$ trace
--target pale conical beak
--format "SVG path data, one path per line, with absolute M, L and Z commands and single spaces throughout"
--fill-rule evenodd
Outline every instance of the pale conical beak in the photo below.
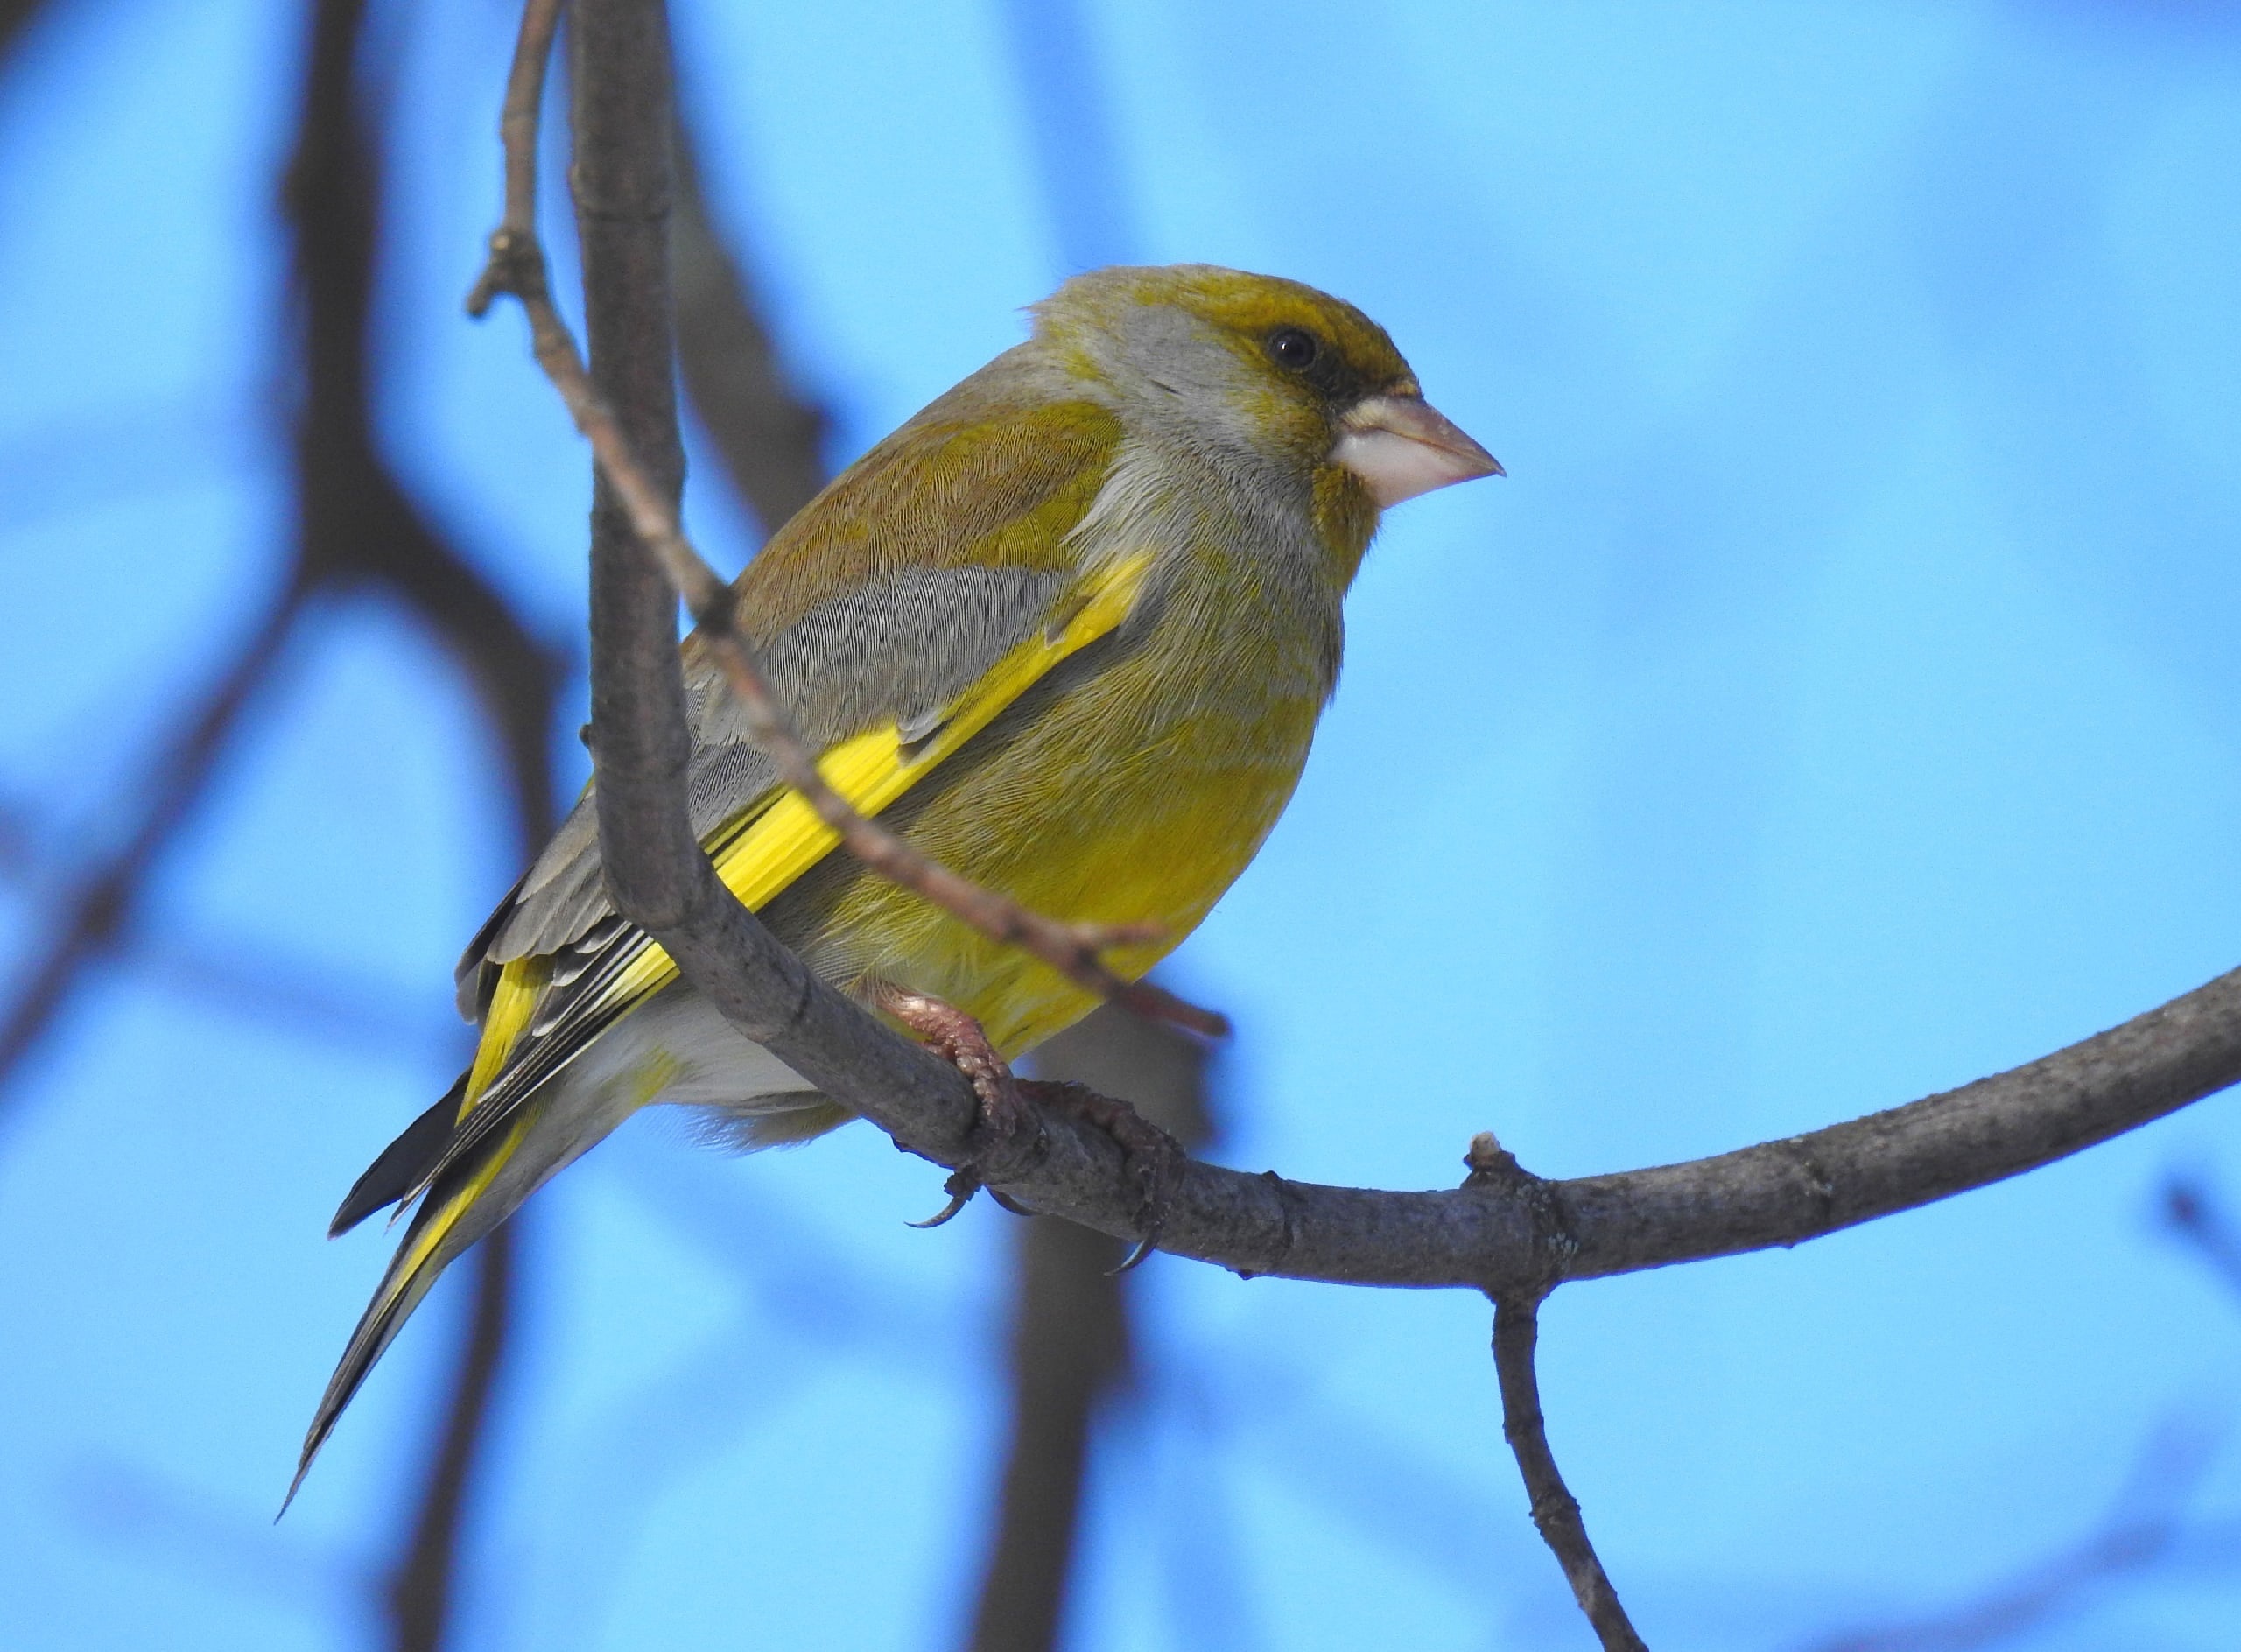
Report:
M 1418 396 L 1387 393 L 1365 398 L 1343 416 L 1331 459 L 1361 477 L 1381 509 L 1453 483 L 1506 473 L 1493 456 Z

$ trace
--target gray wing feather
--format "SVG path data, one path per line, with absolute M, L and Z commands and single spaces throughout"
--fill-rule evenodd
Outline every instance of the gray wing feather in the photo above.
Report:
M 924 725 L 1036 628 L 1074 576 L 1067 572 L 972 566 L 908 571 L 889 581 L 825 602 L 762 648 L 762 663 L 801 733 L 812 747 L 825 747 L 890 720 L 910 726 Z M 697 741 L 705 747 L 725 747 L 748 740 L 743 717 L 713 667 L 703 666 L 690 685 Z
M 934 732 L 947 705 L 1040 625 L 1072 576 L 1066 572 L 974 566 L 906 571 L 889 581 L 823 603 L 761 650 L 764 669 L 808 743 L 820 749 L 894 720 L 915 740 Z M 588 787 L 547 847 L 474 939 L 459 966 L 461 1009 L 472 1018 L 486 965 L 569 951 L 587 939 L 611 913 L 601 873 L 594 800 Z M 688 777 L 688 812 L 693 831 L 703 840 L 772 788 L 774 764 L 748 738 L 744 719 L 713 664 L 697 658 L 688 665 L 688 706 L 696 743 Z

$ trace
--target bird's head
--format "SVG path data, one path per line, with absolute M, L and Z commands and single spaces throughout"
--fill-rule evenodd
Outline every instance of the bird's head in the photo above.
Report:
M 1184 264 L 1161 267 L 1112 267 L 1077 277 L 1035 308 L 1038 337 L 1057 349 L 1071 372 L 1097 383 L 1128 413 L 1188 432 L 1193 439 L 1317 482 L 1334 467 L 1358 479 L 1380 508 L 1458 482 L 1503 473 L 1494 458 L 1424 400 L 1414 374 L 1383 329 L 1353 306 L 1301 283 L 1210 265 Z

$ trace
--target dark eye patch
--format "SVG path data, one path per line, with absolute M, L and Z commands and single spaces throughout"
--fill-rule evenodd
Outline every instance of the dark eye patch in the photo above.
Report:
M 1307 383 L 1329 406 L 1342 410 L 1368 392 L 1369 387 L 1336 345 L 1306 327 L 1289 325 L 1272 329 L 1263 339 L 1263 348 L 1269 360 L 1280 369 Z

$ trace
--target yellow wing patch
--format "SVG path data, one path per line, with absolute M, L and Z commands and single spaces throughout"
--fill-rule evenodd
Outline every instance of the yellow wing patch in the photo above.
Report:
M 907 749 L 895 723 L 832 747 L 818 761 L 819 774 L 862 816 L 876 816 L 954 753 L 1056 665 L 1116 628 L 1128 615 L 1152 561 L 1147 552 L 1111 565 L 1085 587 L 1068 617 L 1013 649 L 952 705 L 935 733 Z M 725 884 L 749 910 L 759 910 L 832 852 L 841 840 L 797 790 L 788 787 L 742 819 L 726 825 L 711 842 L 715 869 Z M 549 972 L 545 960 L 530 957 L 504 965 L 487 1015 L 459 1115 L 463 1121 L 503 1069 L 530 1022 Z M 601 1008 L 637 1002 L 675 980 L 678 969 L 663 948 L 649 945 L 625 967 L 599 999 Z
M 550 970 L 543 958 L 525 958 L 504 966 L 481 1024 L 476 1051 L 457 1117 L 463 1120 L 500 1072 L 504 1060 L 529 1023 Z
M 517 1119 L 472 1175 L 448 1194 L 442 1206 L 420 1221 L 385 1274 L 383 1287 L 367 1312 L 369 1321 L 392 1311 L 401 1319 L 416 1304 L 436 1276 L 426 1266 L 452 1230 L 489 1186 L 519 1146 L 531 1121 L 528 1116 Z

